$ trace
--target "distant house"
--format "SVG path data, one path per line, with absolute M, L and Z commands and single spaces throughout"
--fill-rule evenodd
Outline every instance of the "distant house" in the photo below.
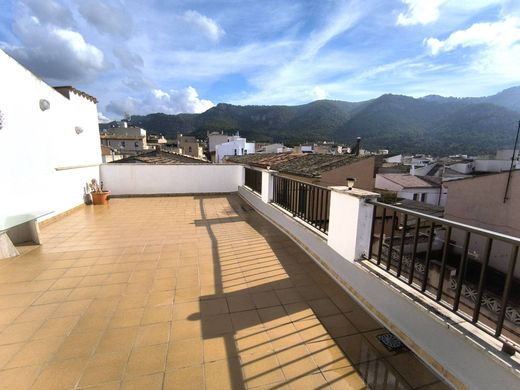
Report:
M 147 142 L 147 137 L 146 130 L 135 126 L 129 125 L 126 121 L 122 121 L 118 126 L 110 128 L 100 134 L 101 144 L 109 147 L 115 150 L 120 154 L 126 156 L 136 154 L 150 149 Z
M 378 173 L 376 176 L 375 185 L 376 189 L 384 190 L 388 191 L 395 192 L 398 198 L 408 199 L 425 203 L 442 206 L 445 204 L 447 196 L 440 183 L 437 183 L 433 181 L 428 181 L 420 177 L 405 173 Z
M 250 143 L 244 138 L 240 137 L 237 132 L 237 135 L 228 137 L 228 141 L 224 143 L 218 144 L 215 147 L 215 162 L 219 163 L 223 162 L 224 158 L 227 156 L 241 156 L 255 153 L 255 143 Z
M 276 144 L 271 144 L 257 145 L 256 153 L 281 153 L 288 152 L 292 151 L 292 149 L 287 147 L 282 144 L 278 143 L 274 143 Z
M 203 158 L 204 155 L 202 146 L 197 141 L 196 137 L 192 136 L 188 136 L 178 133 L 177 136 L 177 147 L 175 150 L 177 153 L 194 157 L 199 158 Z
M 118 160 L 113 161 L 112 163 L 119 164 L 153 164 L 157 165 L 168 164 L 208 164 L 209 162 L 205 160 L 184 155 L 169 151 L 161 150 L 154 150 L 131 156 Z
M 104 163 L 108 163 L 114 161 L 119 160 L 123 158 L 123 156 L 119 154 L 117 154 L 116 150 L 110 147 L 105 145 L 101 145 L 101 150 L 102 162 Z
M 150 148 L 157 149 L 157 148 L 166 147 L 168 142 L 168 140 L 162 135 L 148 134 L 147 137 L 147 142 Z
M 351 155 L 334 155 L 312 154 L 284 153 L 276 154 L 260 154 L 237 157 L 232 156 L 227 158 L 227 161 L 265 168 L 268 167 L 273 170 L 278 171 L 281 175 L 293 178 L 314 184 L 325 186 L 344 186 L 348 177 L 356 178 L 356 187 L 367 190 L 373 190 L 375 181 L 375 156 L 363 157 Z
M 514 170 L 512 174 L 508 194 L 505 193 L 509 172 L 481 175 L 469 178 L 447 182 L 449 194 L 445 208 L 444 218 L 513 236 L 520 237 L 520 170 Z M 509 264 L 511 247 L 496 243 L 491 254 L 491 266 L 504 272 Z M 470 243 L 469 252 L 483 254 L 486 238 L 474 234 Z M 456 247 L 462 247 L 464 238 L 461 234 L 454 233 L 453 239 L 457 242 Z M 520 277 L 520 267 L 516 267 L 515 277 Z

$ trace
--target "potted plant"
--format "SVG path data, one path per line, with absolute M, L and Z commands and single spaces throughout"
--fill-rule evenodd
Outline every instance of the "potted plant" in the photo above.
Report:
M 102 187 L 102 183 L 100 186 L 98 183 L 96 179 L 92 179 L 90 183 L 89 182 L 89 187 L 91 191 L 93 205 L 104 205 L 108 204 L 109 197 L 110 193 L 109 191 L 104 191 Z

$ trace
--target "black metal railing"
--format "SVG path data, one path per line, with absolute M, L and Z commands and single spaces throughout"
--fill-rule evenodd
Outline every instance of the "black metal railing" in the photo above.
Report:
M 449 220 L 431 216 L 399 207 L 375 201 L 369 201 L 374 207 L 368 259 L 382 269 L 411 286 L 425 296 L 439 303 L 453 312 L 497 338 L 512 341 L 517 350 L 520 343 L 520 268 L 518 258 L 520 239 Z
M 329 219 L 330 193 L 330 189 L 281 176 L 273 175 L 273 202 L 283 208 L 290 212 L 295 216 L 306 222 L 315 228 L 326 234 L 328 233 Z
M 259 194 L 261 194 L 262 190 L 262 171 L 257 170 L 245 167 L 245 185 L 251 189 Z

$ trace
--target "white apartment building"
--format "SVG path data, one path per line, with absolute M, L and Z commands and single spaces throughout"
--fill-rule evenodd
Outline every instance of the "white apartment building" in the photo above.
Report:
M 214 162 L 219 163 L 223 162 L 225 156 L 240 156 L 248 154 L 255 154 L 255 143 L 251 143 L 247 142 L 246 138 L 240 137 L 238 133 L 234 136 L 226 136 L 227 140 L 226 142 L 218 143 L 214 137 L 210 146 L 210 153 Z M 219 140 L 222 139 L 222 134 L 219 135 L 217 134 Z M 213 145 L 215 149 L 213 155 L 211 148 Z

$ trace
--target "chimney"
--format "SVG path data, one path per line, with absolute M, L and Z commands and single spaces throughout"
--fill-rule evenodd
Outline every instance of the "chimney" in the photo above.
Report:
M 357 137 L 356 146 L 356 156 L 359 156 L 360 154 L 361 141 L 361 137 Z

